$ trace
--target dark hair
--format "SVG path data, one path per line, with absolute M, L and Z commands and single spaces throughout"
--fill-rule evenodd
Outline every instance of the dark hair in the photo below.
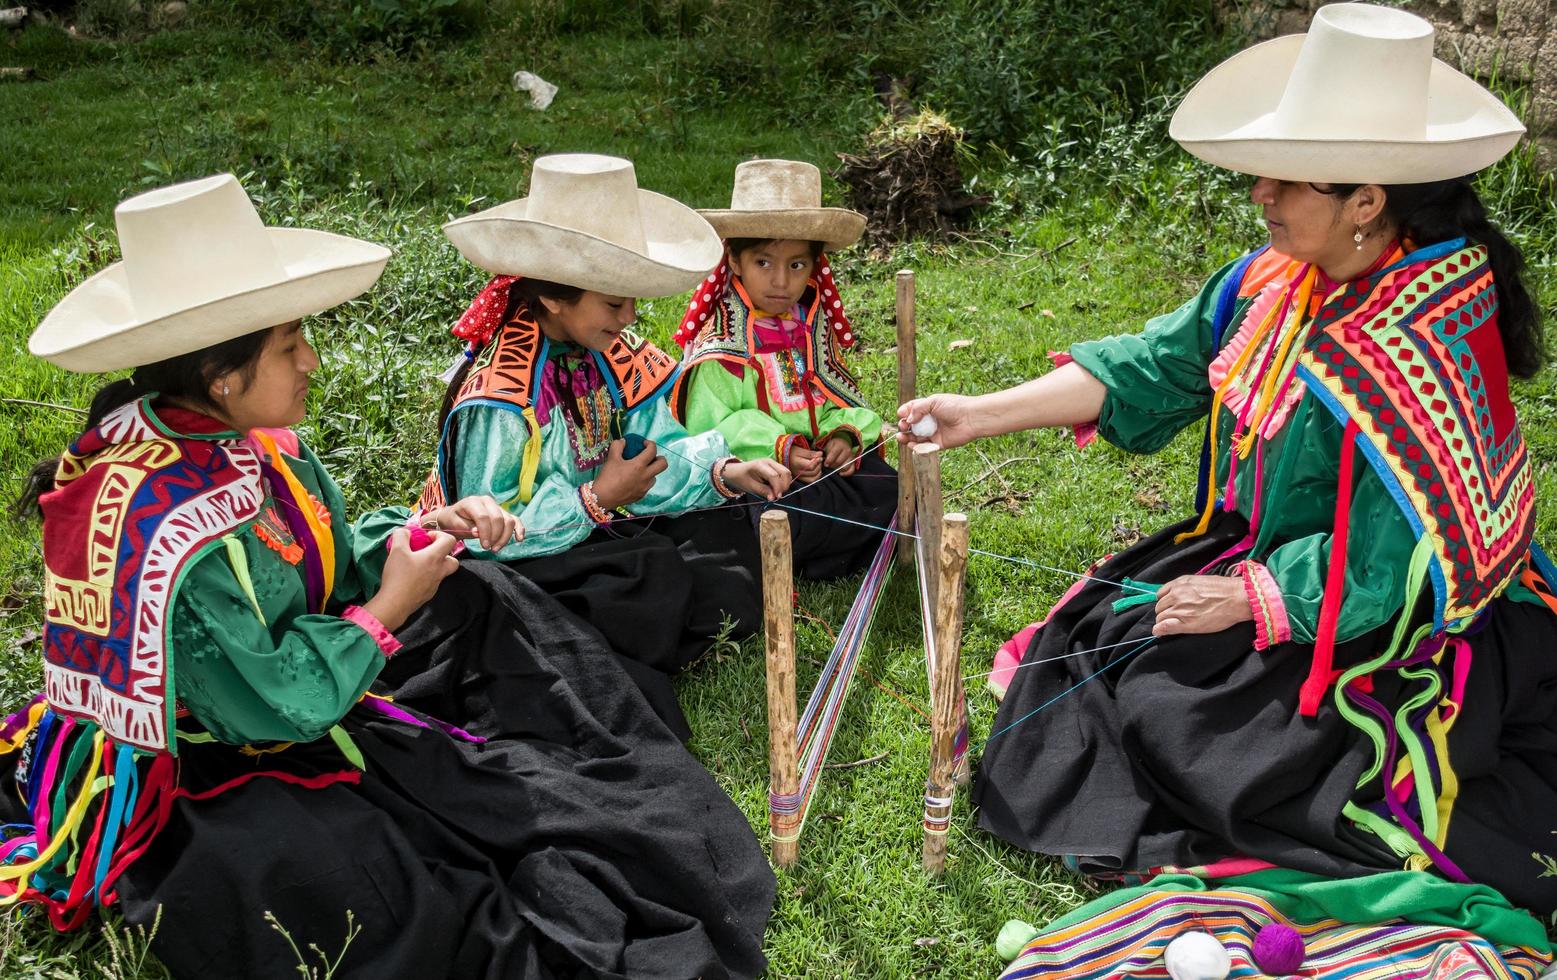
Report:
M 773 238 L 729 238 L 726 243 L 731 256 L 738 256 L 751 249 L 765 243 L 781 240 Z M 818 259 L 824 250 L 825 243 L 818 241 L 809 241 L 810 251 L 813 260 Z
M 1536 374 L 1547 359 L 1540 314 L 1523 279 L 1524 260 L 1519 250 L 1489 221 L 1485 208 L 1467 176 L 1450 180 L 1419 184 L 1384 185 L 1386 200 L 1382 215 L 1396 226 L 1400 235 L 1418 248 L 1461 237 L 1487 249 L 1499 301 L 1498 321 L 1508 372 L 1524 379 Z M 1343 198 L 1355 192 L 1361 184 L 1314 185 L 1316 190 Z
M 577 301 L 585 292 L 584 288 L 537 279 L 521 278 L 515 282 L 509 292 L 508 301 L 503 317 L 504 325 L 519 312 L 521 306 L 529 307 L 533 312 L 540 299 L 544 298 L 571 304 Z M 474 360 L 467 356 L 452 377 L 443 398 L 438 419 L 438 430 L 440 438 L 459 391 L 463 386 Z M 451 451 L 445 456 L 452 457 Z
M 111 412 L 142 397 L 153 394 L 175 398 L 205 408 L 217 408 L 208 391 L 216 377 L 236 371 L 246 385 L 251 383 L 258 366 L 258 357 L 275 328 L 266 328 L 196 351 L 135 368 L 131 375 L 108 383 L 95 394 L 90 404 L 82 430 L 82 434 L 94 428 Z M 60 457 L 53 457 L 37 462 L 24 480 L 22 492 L 12 506 L 13 515 L 20 517 L 39 514 L 39 498 L 53 489 Z

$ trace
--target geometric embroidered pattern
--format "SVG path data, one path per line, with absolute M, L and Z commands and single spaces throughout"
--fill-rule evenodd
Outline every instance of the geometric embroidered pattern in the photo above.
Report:
M 744 369 L 757 364 L 752 352 L 757 349 L 751 310 L 738 280 L 732 279 L 724 294 L 713 302 L 714 313 L 686 346 L 682 372 L 671 395 L 671 405 L 678 418 L 685 419 L 686 381 L 692 367 L 705 361 L 715 360 Z M 819 300 L 820 292 L 816 279 L 811 279 L 800 302 L 807 328 L 807 341 L 803 356 L 810 366 L 826 397 L 839 407 L 859 407 L 864 405 L 864 397 L 843 356 L 844 347 L 839 330 L 834 329 L 829 308 Z M 823 351 L 820 359 L 815 356 L 816 350 Z
M 77 441 L 61 459 L 54 490 L 43 496 L 45 572 L 44 675 L 46 698 L 54 712 L 97 723 L 111 741 L 151 751 L 171 751 L 173 695 L 166 631 L 169 609 L 184 565 L 206 547 L 255 518 L 265 497 L 259 457 L 248 441 L 171 438 L 148 417 L 147 398 L 120 407 Z
M 1474 617 L 1520 573 L 1533 538 L 1534 502 L 1532 465 L 1509 398 L 1503 349 L 1497 323 L 1497 295 L 1484 248 L 1454 244 L 1409 255 L 1405 263 L 1347 284 L 1321 307 L 1299 361 L 1298 374 L 1340 421 L 1355 420 L 1361 427 L 1360 445 L 1418 533 L 1432 539 L 1436 561 L 1429 567 L 1436 597 L 1435 628 L 1440 630 Z

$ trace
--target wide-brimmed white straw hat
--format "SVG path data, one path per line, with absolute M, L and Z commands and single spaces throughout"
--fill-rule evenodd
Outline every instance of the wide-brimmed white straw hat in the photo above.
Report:
M 72 372 L 104 372 L 152 363 L 329 309 L 365 292 L 378 279 L 392 253 L 381 245 L 323 231 L 265 226 L 243 188 L 232 174 L 221 174 L 143 193 L 125 200 L 114 210 L 122 259 L 82 282 L 52 309 L 29 338 L 30 352 Z
M 1170 123 L 1170 136 L 1194 156 L 1230 170 L 1289 181 L 1397 184 L 1422 183 L 1464 176 L 1492 164 L 1512 149 L 1526 129 L 1500 100 L 1475 81 L 1432 56 L 1434 28 L 1426 20 L 1402 10 L 1358 3 L 1321 6 L 1305 35 L 1284 36 L 1257 45 L 1229 58 L 1202 78 L 1184 99 Z
M 867 221 L 862 214 L 848 209 L 822 206 L 821 175 L 816 165 L 799 161 L 760 159 L 743 162 L 736 167 L 731 204 L 728 209 L 707 209 L 699 211 L 724 238 L 782 239 L 823 242 L 826 251 L 833 252 L 851 245 L 859 239 Z
M 666 196 L 638 188 L 633 163 L 621 158 L 589 154 L 564 154 L 537 158 L 533 164 L 529 195 L 447 223 L 442 230 L 467 260 L 487 272 L 545 280 L 622 297 L 655 297 L 675 294 L 691 288 L 717 265 L 723 251 L 717 234 L 696 211 Z

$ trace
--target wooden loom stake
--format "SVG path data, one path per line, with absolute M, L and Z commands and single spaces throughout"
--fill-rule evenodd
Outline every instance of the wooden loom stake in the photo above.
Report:
M 916 398 L 916 364 L 915 279 L 913 270 L 901 270 L 896 275 L 896 325 L 898 382 L 897 393 L 899 406 Z M 910 534 L 915 531 L 915 477 L 912 467 L 899 452 L 899 467 L 898 530 Z M 898 559 L 903 562 L 911 560 L 914 554 L 914 541 L 908 537 L 900 537 L 898 549 Z
M 760 532 L 766 649 L 767 712 L 769 731 L 770 795 L 792 797 L 798 793 L 797 724 L 793 595 L 792 550 L 788 514 L 775 508 L 764 513 L 760 519 Z M 779 813 L 770 803 L 770 831 L 773 863 L 780 867 L 791 867 L 798 859 L 797 829 L 800 813 Z
M 925 578 L 937 581 L 938 604 L 934 606 L 937 658 L 933 680 L 930 765 L 925 797 L 946 800 L 945 804 L 926 808 L 926 820 L 946 821 L 948 830 L 956 781 L 955 740 L 962 721 L 962 696 L 960 666 L 960 644 L 964 612 L 964 584 L 969 548 L 968 518 L 960 512 L 944 516 L 940 547 L 937 552 L 924 552 L 933 566 Z M 947 831 L 932 832 L 927 826 L 922 851 L 923 868 L 934 875 L 944 870 Z
M 941 540 L 943 502 L 939 447 L 919 442 L 912 447 L 911 466 L 903 469 L 913 472 L 912 487 L 916 501 L 912 508 L 917 518 L 916 528 L 922 539 L 922 547 L 919 553 L 923 555 L 927 565 L 922 574 L 928 607 L 937 611 L 938 578 L 936 571 Z M 914 539 L 905 537 L 900 540 L 911 545 Z

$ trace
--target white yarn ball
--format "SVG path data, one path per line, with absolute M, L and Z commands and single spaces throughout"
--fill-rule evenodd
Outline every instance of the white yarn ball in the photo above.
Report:
M 938 429 L 938 424 L 934 416 L 927 414 L 910 426 L 912 434 L 921 438 L 926 438 L 935 434 Z
M 1175 980 L 1225 980 L 1231 971 L 1231 959 L 1227 950 L 1215 937 L 1204 931 L 1189 931 L 1178 936 L 1169 943 L 1164 952 L 1164 959 L 1168 975 Z

